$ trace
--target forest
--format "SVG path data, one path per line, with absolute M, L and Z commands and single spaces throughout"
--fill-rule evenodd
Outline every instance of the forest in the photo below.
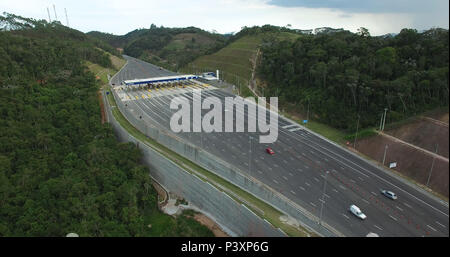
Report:
M 353 131 L 357 125 L 358 116 L 360 120 L 360 127 L 377 126 L 386 107 L 388 112 L 387 121 L 396 121 L 438 107 L 448 107 L 449 99 L 449 37 L 448 30 L 436 28 L 421 32 L 411 29 L 403 29 L 398 35 L 372 36 L 366 28 L 360 28 L 356 34 L 346 31 L 331 33 L 321 33 L 313 35 L 303 35 L 293 42 L 287 41 L 279 41 L 265 42 L 261 47 L 262 55 L 257 72 L 258 76 L 266 83 L 264 92 L 265 96 L 278 96 L 280 105 L 287 102 L 292 106 L 296 106 L 294 111 L 305 113 L 309 109 L 311 118 L 340 129 Z
M 83 63 L 87 60 L 105 67 L 111 66 L 111 61 L 101 49 L 115 53 L 114 48 L 87 36 L 83 33 L 66 27 L 57 22 L 50 23 L 24 18 L 10 14 L 0 16 L 0 211 L 0 236 L 64 236 L 71 232 L 85 236 L 213 236 L 212 232 L 192 219 L 182 215 L 176 219 L 161 213 L 157 207 L 157 194 L 151 184 L 148 169 L 140 164 L 141 153 L 132 143 L 118 143 L 109 124 L 102 124 L 98 94 L 99 84 Z
M 123 48 L 123 53 L 127 55 L 135 57 L 172 70 L 176 70 L 192 61 L 199 56 L 209 54 L 217 51 L 225 45 L 227 37 L 220 34 L 208 32 L 195 27 L 175 28 L 158 27 L 153 24 L 147 29 L 137 29 L 124 35 L 120 36 L 94 31 L 87 33 L 91 36 L 108 43 L 118 48 Z

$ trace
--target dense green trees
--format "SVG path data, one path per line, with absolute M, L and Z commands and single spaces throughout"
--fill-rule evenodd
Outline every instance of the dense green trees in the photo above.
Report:
M 86 60 L 105 66 L 111 66 L 110 61 L 94 42 L 82 36 L 78 38 L 79 33 L 57 24 L 48 24 L 31 20 L 25 26 L 13 23 L 20 17 L 7 16 L 0 19 L 4 28 L 13 30 L 0 32 L 0 236 L 64 236 L 71 231 L 83 236 L 154 236 L 169 235 L 174 236 L 213 235 L 208 229 L 196 222 L 186 222 L 186 217 L 175 219 L 160 213 L 156 205 L 156 193 L 151 184 L 147 169 L 140 164 L 141 153 L 133 144 L 121 144 L 117 142 L 108 123 L 102 126 L 97 92 L 99 88 L 93 75 L 82 64 Z M 153 228 L 147 227 L 153 223 Z
M 306 109 L 308 102 L 315 118 L 337 128 L 348 129 L 356 126 L 356 116 L 361 115 L 361 126 L 372 126 L 377 124 L 385 107 L 390 110 L 388 119 L 395 120 L 439 106 L 448 106 L 448 57 L 449 43 L 448 30 L 433 29 L 420 33 L 411 29 L 404 29 L 396 36 L 371 37 L 367 29 L 362 28 L 355 34 L 348 32 L 325 33 L 314 35 L 303 35 L 294 42 L 284 41 L 266 42 L 262 48 L 262 60 L 258 70 L 259 76 L 268 82 L 268 88 L 264 91 L 267 96 L 280 96 L 280 104 L 284 101 L 297 104 L 300 109 Z

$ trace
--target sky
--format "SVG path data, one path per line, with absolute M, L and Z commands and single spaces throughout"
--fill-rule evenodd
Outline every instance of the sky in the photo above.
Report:
M 118 35 L 122 35 L 139 28 L 149 28 L 151 24 L 167 27 L 183 27 L 194 26 L 209 31 L 215 30 L 219 33 L 238 32 L 244 26 L 250 27 L 256 25 L 261 26 L 267 24 L 282 26 L 290 24 L 293 29 L 311 29 L 322 27 L 342 28 L 355 32 L 360 27 L 366 27 L 373 36 L 389 33 L 398 33 L 403 28 L 413 28 L 420 31 L 434 27 L 449 28 L 449 0 L 443 0 L 270 0 L 192 0 L 188 1 L 176 0 L 31 0 L 1 0 L 0 5 L 0 13 L 7 12 L 30 18 L 48 20 L 47 7 L 50 12 L 50 19 L 55 20 L 53 5 L 55 5 L 57 18 L 62 24 L 66 25 L 65 9 L 67 10 L 69 26 L 83 32 L 100 31 Z

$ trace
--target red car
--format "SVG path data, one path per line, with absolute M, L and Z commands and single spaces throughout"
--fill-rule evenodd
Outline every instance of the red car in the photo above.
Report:
M 274 153 L 274 152 L 269 146 L 267 149 L 266 147 L 266 152 L 271 155 L 275 154 Z

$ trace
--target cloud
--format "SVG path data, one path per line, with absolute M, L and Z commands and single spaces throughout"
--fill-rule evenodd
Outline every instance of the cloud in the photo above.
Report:
M 313 0 L 219 0 L 215 1 L 203 0 L 187 1 L 177 0 L 79 0 L 75 1 L 65 0 L 16 0 L 0 2 L 0 10 L 35 19 L 48 19 L 46 7 L 50 7 L 52 19 L 54 18 L 52 3 L 56 6 L 59 20 L 65 25 L 64 7 L 67 10 L 71 27 L 86 32 L 94 30 L 122 35 L 138 28 L 149 28 L 152 23 L 158 26 L 173 27 L 195 26 L 209 31 L 214 30 L 223 33 L 239 31 L 243 26 L 250 26 L 270 24 L 280 26 L 291 24 L 293 28 L 304 29 L 312 29 L 325 26 L 337 28 L 342 28 L 355 32 L 360 27 L 367 27 L 372 35 L 378 35 L 394 32 L 398 32 L 403 28 L 427 29 L 435 26 L 448 28 L 448 0 L 430 0 L 421 2 L 414 0 L 406 7 L 402 9 L 403 0 L 391 0 L 392 4 L 388 9 L 387 0 L 366 1 L 348 0 Z M 446 6 L 437 11 L 435 9 L 442 5 Z M 428 12 L 426 8 L 430 8 L 436 11 Z
M 337 9 L 348 12 L 365 13 L 418 13 L 439 11 L 443 11 L 443 7 L 447 6 L 447 12 L 448 10 L 448 0 L 429 0 L 425 1 L 421 0 L 347 0 L 269 0 L 267 3 L 274 6 L 291 7 L 321 8 Z

